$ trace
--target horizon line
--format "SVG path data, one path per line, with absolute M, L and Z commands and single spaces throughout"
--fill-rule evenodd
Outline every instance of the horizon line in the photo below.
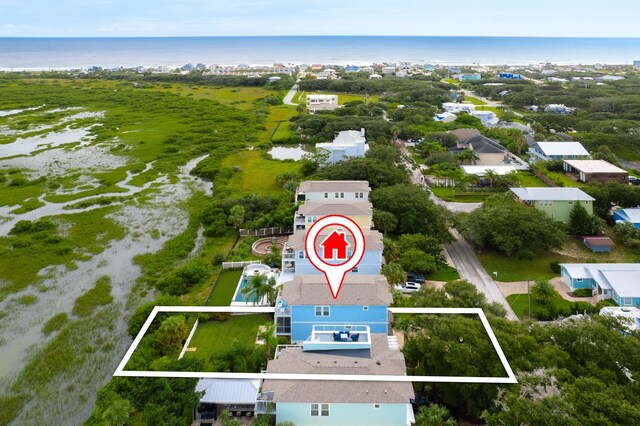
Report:
M 374 37 L 413 38 L 419 37 L 430 38 L 494 38 L 498 39 L 515 38 L 557 39 L 640 39 L 640 35 L 636 36 L 555 36 L 541 35 L 537 36 L 523 35 L 383 35 L 363 34 L 359 35 L 339 34 L 313 34 L 311 35 L 133 35 L 129 36 L 107 35 L 80 35 L 58 36 L 0 36 L 0 39 L 67 39 L 80 38 L 93 39 L 158 38 L 243 38 L 296 37 Z

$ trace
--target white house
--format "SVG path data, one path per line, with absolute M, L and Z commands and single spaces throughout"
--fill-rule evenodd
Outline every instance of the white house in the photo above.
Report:
M 513 166 L 509 165 L 486 166 L 484 165 L 461 165 L 460 168 L 468 175 L 475 175 L 479 177 L 483 178 L 490 169 L 497 175 L 502 176 L 512 173 L 516 172 L 516 170 Z
M 363 128 L 359 131 L 351 130 L 339 132 L 335 139 L 332 142 L 320 143 L 315 144 L 317 149 L 324 149 L 329 151 L 329 155 L 328 162 L 333 163 L 352 157 L 363 157 L 368 149 L 369 148 L 365 137 L 365 129 Z
M 378 79 L 382 78 L 382 76 L 378 74 L 371 74 L 369 77 L 369 79 Z
M 470 114 L 475 117 L 481 120 L 482 124 L 488 127 L 496 125 L 499 121 L 497 115 L 492 111 L 471 111 Z
M 455 114 L 461 112 L 466 112 L 470 113 L 475 110 L 475 106 L 473 104 L 469 103 L 446 102 L 441 105 L 445 112 L 449 112 Z
M 434 121 L 436 121 L 445 123 L 449 123 L 455 121 L 457 117 L 455 114 L 448 112 L 443 112 L 445 113 L 436 114 L 434 117 Z
M 382 68 L 382 74 L 389 75 L 394 74 L 396 71 L 396 67 L 394 66 L 386 66 Z
M 343 200 L 354 201 L 359 201 L 368 200 L 369 194 L 371 190 L 368 181 L 305 181 L 301 182 L 296 192 L 296 202 L 317 201 Z
M 577 159 L 590 159 L 590 154 L 589 153 L 580 142 L 551 142 L 541 141 L 532 145 L 529 151 L 535 158 L 545 161 L 554 160 Z
M 331 110 L 335 109 L 339 107 L 338 96 L 333 94 L 315 94 L 311 95 L 306 95 L 306 106 L 310 114 L 312 114 L 316 111 L 321 110 Z
M 371 74 L 374 72 L 374 68 L 369 66 L 365 67 L 363 67 L 359 70 L 362 72 L 368 73 Z

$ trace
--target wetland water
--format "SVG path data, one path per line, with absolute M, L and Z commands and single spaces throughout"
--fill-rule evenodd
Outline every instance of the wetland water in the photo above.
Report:
M 178 206 L 198 191 L 211 194 L 212 185 L 188 174 L 205 156 L 191 160 L 180 168 L 174 178 L 161 174 L 154 179 L 138 186 L 132 184 L 131 179 L 154 168 L 151 161 L 142 171 L 134 173 L 127 171 L 126 178 L 116 184 L 123 192 L 80 198 L 60 203 L 46 201 L 43 194 L 38 198 L 44 205 L 23 214 L 10 213 L 18 206 L 0 206 L 0 235 L 6 235 L 18 220 L 37 220 L 44 217 L 64 215 L 105 207 L 96 204 L 85 208 L 64 209 L 81 201 L 87 201 L 102 196 L 127 197 L 125 201 L 112 203 L 109 208 L 116 210 L 107 215 L 125 229 L 125 238 L 109 241 L 102 252 L 78 263 L 71 269 L 63 265 L 49 267 L 40 271 L 41 281 L 7 297 L 0 301 L 0 311 L 5 315 L 0 324 L 0 396 L 10 386 L 23 369 L 30 358 L 37 355 L 57 333 L 45 337 L 41 328 L 52 316 L 64 312 L 73 318 L 72 310 L 75 300 L 95 285 L 96 280 L 103 276 L 110 276 L 113 302 L 100 312 L 101 320 L 95 320 L 92 316 L 82 318 L 85 323 L 76 330 L 79 335 L 73 337 L 86 340 L 82 361 L 69 372 L 55 375 L 48 381 L 46 390 L 27 404 L 12 424 L 81 424 L 91 412 L 97 392 L 110 378 L 131 340 L 126 330 L 130 309 L 125 309 L 126 303 L 141 296 L 131 294 L 132 287 L 142 271 L 133 261 L 136 255 L 158 251 L 166 241 L 185 230 L 188 223 L 188 214 Z M 67 134 L 63 142 L 50 144 L 46 150 L 13 158 L 0 158 L 0 171 L 9 168 L 28 169 L 27 173 L 32 177 L 74 173 L 87 176 L 97 171 L 108 171 L 127 164 L 127 157 L 109 154 L 109 145 L 92 145 L 89 129 L 75 129 L 74 138 Z M 47 142 L 58 137 L 52 131 L 36 138 Z M 18 134 L 15 142 L 0 146 L 6 150 L 8 145 L 23 144 L 25 139 Z M 30 296 L 34 301 L 28 305 L 18 301 L 22 296 Z M 61 146 L 68 143 L 76 144 L 71 150 Z M 144 202 L 133 196 L 144 192 Z

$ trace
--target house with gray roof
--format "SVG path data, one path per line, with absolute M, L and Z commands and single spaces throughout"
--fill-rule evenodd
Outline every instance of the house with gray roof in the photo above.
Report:
M 593 215 L 593 202 L 595 199 L 578 188 L 572 187 L 519 187 L 510 189 L 519 203 L 531 206 L 546 213 L 550 217 L 562 222 L 567 223 L 569 220 L 571 210 L 576 203 L 580 203 L 589 214 Z
M 455 154 L 460 153 L 466 150 L 472 150 L 478 155 L 478 159 L 473 163 L 476 165 L 489 166 L 510 165 L 514 164 L 514 156 L 508 152 L 508 150 L 498 142 L 484 136 L 476 129 L 457 129 L 450 132 L 457 137 L 457 145 L 450 151 Z
M 371 189 L 368 181 L 306 181 L 301 182 L 296 192 L 296 202 L 316 201 L 317 202 L 327 202 L 344 200 L 351 201 L 360 201 L 367 200 Z
M 621 307 L 640 307 L 640 264 L 636 263 L 590 263 L 588 264 L 561 264 L 561 273 L 563 282 L 573 291 L 577 289 L 591 289 L 599 300 L 612 299 Z
M 384 375 L 406 375 L 406 367 L 403 355 L 394 344 L 390 344 L 386 335 L 374 333 L 370 349 L 312 352 L 299 347 L 286 347 L 279 351 L 275 359 L 268 363 L 267 373 L 284 373 L 358 375 L 380 375 L 380 381 L 364 382 L 349 381 L 301 380 L 265 380 L 262 389 L 262 399 L 275 405 L 276 418 L 278 422 L 289 421 L 297 425 L 319 425 L 344 426 L 356 424 L 388 426 L 405 426 L 413 424 L 415 420 L 409 400 L 415 396 L 411 383 L 399 382 L 384 382 Z

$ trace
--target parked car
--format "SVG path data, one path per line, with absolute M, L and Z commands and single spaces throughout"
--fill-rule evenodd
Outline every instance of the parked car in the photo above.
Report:
M 394 286 L 394 289 L 400 291 L 404 293 L 408 293 L 420 290 L 422 284 L 414 282 L 409 282 L 409 281 L 404 284 L 398 284 Z
M 629 176 L 628 180 L 631 185 L 640 185 L 640 178 L 633 176 Z
M 410 282 L 420 283 L 421 284 L 425 282 L 425 277 L 421 274 L 416 273 L 412 272 L 407 272 L 407 281 Z

